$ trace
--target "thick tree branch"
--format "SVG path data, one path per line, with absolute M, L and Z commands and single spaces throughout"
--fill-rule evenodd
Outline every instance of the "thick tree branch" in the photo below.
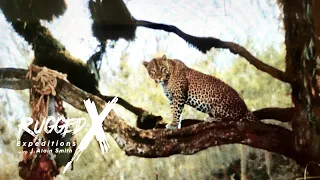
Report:
M 253 113 L 259 120 L 268 119 L 272 119 L 277 120 L 283 122 L 291 122 L 294 117 L 295 108 L 291 107 L 287 108 L 278 108 L 274 107 L 272 108 L 265 108 L 254 111 Z
M 183 128 L 179 130 L 170 131 L 165 129 L 141 130 L 130 126 L 113 112 L 112 111 L 104 122 L 104 127 L 107 132 L 111 133 L 118 144 L 128 155 L 132 155 L 144 157 L 166 157 L 175 154 L 193 154 L 209 147 L 224 144 L 240 143 L 249 145 L 250 146 L 275 152 L 282 154 L 291 158 L 295 158 L 296 153 L 292 151 L 293 144 L 291 131 L 285 129 L 278 126 L 261 123 L 243 122 L 208 123 L 204 122 Z M 57 88 L 57 92 L 62 99 L 72 105 L 77 109 L 84 110 L 84 105 L 81 100 L 84 99 L 89 98 L 95 102 L 97 106 L 101 111 L 105 104 L 105 101 L 93 95 L 86 93 L 67 83 L 61 80 Z
M 137 20 L 137 26 L 160 30 L 164 30 L 165 31 L 174 33 L 183 39 L 197 48 L 202 52 L 205 53 L 212 48 L 216 48 L 229 49 L 233 54 L 238 54 L 247 60 L 251 64 L 257 68 L 257 69 L 269 74 L 271 76 L 284 82 L 290 83 L 290 78 L 282 71 L 263 62 L 254 56 L 247 50 L 242 46 L 238 44 L 231 42 L 222 41 L 219 39 L 211 37 L 198 37 L 190 35 L 185 33 L 175 26 L 171 25 L 156 23 L 151 22 L 142 20 Z
M 21 90 L 28 89 L 31 87 L 31 83 L 29 80 L 25 79 L 27 72 L 28 71 L 24 69 L 6 68 L 0 68 L 0 88 L 5 88 L 17 90 Z
M 18 90 L 22 90 L 25 89 L 30 88 L 30 81 L 23 79 L 27 76 L 26 75 L 27 70 L 22 69 L 6 68 L 0 68 L 0 88 L 6 88 Z M 116 103 L 122 106 L 137 116 L 137 123 L 139 127 L 145 129 L 149 129 L 156 126 L 156 123 L 162 120 L 162 116 L 156 116 L 152 114 L 141 108 L 135 106 L 131 104 L 125 100 L 120 97 L 118 97 L 118 102 Z M 96 89 L 95 94 L 95 95 L 106 101 L 110 101 L 115 97 L 113 96 L 107 96 L 103 95 L 97 90 Z
M 112 111 L 103 123 L 105 131 L 110 133 L 121 149 L 125 151 L 127 155 L 133 155 L 141 157 L 165 157 L 176 154 L 193 154 L 207 148 L 224 144 L 231 144 L 238 143 L 248 145 L 257 148 L 275 152 L 296 160 L 299 164 L 304 165 L 313 159 L 307 156 L 302 152 L 295 151 L 294 146 L 293 135 L 291 131 L 275 125 L 270 125 L 258 122 L 225 122 L 211 123 L 203 122 L 188 126 L 178 130 L 157 129 L 149 130 L 143 130 L 130 126 Z M 89 98 L 94 101 L 99 111 L 103 109 L 106 103 L 103 99 L 85 92 L 69 83 L 58 78 L 58 84 L 56 88 L 57 95 L 64 101 L 70 104 L 79 110 L 86 111 L 83 101 Z M 24 78 L 27 71 L 20 69 L 15 70 L 11 69 L 6 69 L 6 74 L 2 68 L 0 71 L 0 79 L 5 80 L 8 76 L 17 77 L 11 84 L 18 84 L 15 86 L 5 86 L 0 84 L 0 87 L 5 88 L 22 89 L 28 86 L 16 82 L 21 80 L 25 82 Z M 31 86 L 32 82 L 28 85 Z

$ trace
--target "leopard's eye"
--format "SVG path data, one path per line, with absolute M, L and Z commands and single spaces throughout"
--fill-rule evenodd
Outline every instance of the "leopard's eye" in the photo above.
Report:
M 161 72 L 166 73 L 167 73 L 167 72 L 166 68 L 162 67 L 160 69 Z
M 150 72 L 151 75 L 154 75 L 155 74 L 155 70 L 153 68 Z
M 169 73 L 167 69 L 164 68 L 162 71 L 163 73 L 168 74 Z

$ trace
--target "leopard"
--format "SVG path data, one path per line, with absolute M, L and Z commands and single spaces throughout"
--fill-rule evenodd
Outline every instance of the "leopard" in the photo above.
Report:
M 236 121 L 257 121 L 257 119 L 248 108 L 244 101 L 237 92 L 236 90 L 221 80 L 211 75 L 203 73 L 194 69 L 187 67 L 181 60 L 168 58 L 165 54 L 164 56 L 154 58 L 149 62 L 143 60 L 143 64 L 147 71 L 151 79 L 162 86 L 165 96 L 168 98 L 172 115 L 172 121 L 166 125 L 167 129 L 181 129 L 182 113 L 185 105 L 189 105 L 197 110 L 210 115 L 203 120 L 207 122 Z

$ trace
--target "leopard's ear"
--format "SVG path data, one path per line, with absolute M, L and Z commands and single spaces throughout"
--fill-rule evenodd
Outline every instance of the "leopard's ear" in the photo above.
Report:
M 143 61 L 143 65 L 147 68 L 149 63 L 150 62 Z
M 167 59 L 166 55 L 163 55 L 161 59 L 164 61 L 168 60 Z

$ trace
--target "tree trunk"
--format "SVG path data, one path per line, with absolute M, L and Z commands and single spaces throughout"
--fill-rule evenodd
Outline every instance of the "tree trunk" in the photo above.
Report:
M 319 1 L 306 0 L 283 0 L 284 23 L 286 31 L 285 38 L 285 42 L 287 50 L 286 61 L 286 72 L 292 79 L 292 99 L 296 109 L 292 123 L 295 141 L 295 147 L 297 151 L 305 153 L 306 159 L 312 159 L 315 161 L 319 162 L 320 156 L 320 133 L 319 96 L 319 88 L 317 84 L 315 73 L 319 67 L 319 41 L 316 35 L 319 31 L 319 13 L 315 10 L 320 8 L 320 4 Z M 319 166 L 315 163 L 307 162 L 309 171 L 313 175 L 320 175 Z

